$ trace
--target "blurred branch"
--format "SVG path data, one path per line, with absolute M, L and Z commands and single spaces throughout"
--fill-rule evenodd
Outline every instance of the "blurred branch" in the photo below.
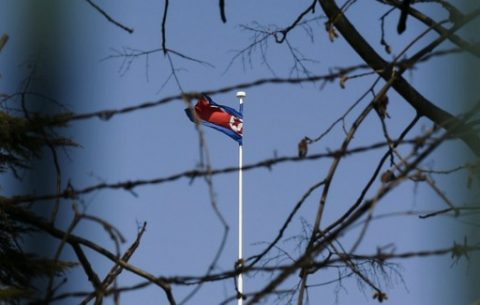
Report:
M 458 216 L 462 211 L 475 212 L 476 212 L 480 211 L 480 207 L 476 206 L 465 206 L 463 207 L 452 207 L 429 213 L 427 213 L 417 216 L 421 219 L 425 219 L 436 216 L 446 214 L 450 212 L 454 212 L 453 216 Z
M 438 107 L 423 96 L 401 76 L 402 70 L 396 71 L 374 50 L 351 23 L 337 6 L 334 1 L 328 0 L 320 0 L 320 4 L 331 22 L 336 27 L 359 56 L 363 58 L 367 64 L 373 68 L 381 77 L 387 81 L 391 79 L 392 75 L 396 74 L 396 80 L 391 86 L 420 114 L 427 117 L 438 125 L 451 131 L 453 125 L 458 129 L 469 129 L 458 121 L 454 116 Z M 450 29 L 431 44 L 423 50 L 427 53 L 446 39 L 450 33 L 453 33 L 469 22 L 477 17 L 480 13 L 480 9 L 471 12 L 458 22 Z M 470 148 L 476 155 L 480 155 L 480 140 L 475 133 L 471 132 L 459 136 Z M 418 54 L 423 56 L 423 52 L 419 52 Z
M 105 295 L 109 286 L 113 283 L 123 270 L 122 266 L 116 263 L 114 266 L 95 290 L 101 289 L 103 295 Z M 123 255 L 121 258 L 121 261 L 128 262 L 131 257 L 134 253 L 138 247 L 141 239 L 146 228 L 146 222 L 144 222 L 139 232 L 138 233 L 135 241 Z M 84 299 L 81 304 L 87 304 L 98 292 L 91 294 Z
M 413 170 L 443 142 L 448 136 L 446 132 L 443 136 L 435 140 L 412 162 L 400 173 L 396 179 L 387 184 L 383 184 L 372 198 L 367 200 L 349 217 L 336 229 L 328 234 L 321 234 L 314 245 L 308 248 L 296 261 L 273 278 L 259 293 L 255 294 L 247 304 L 249 305 L 258 303 L 265 297 L 280 285 L 293 273 L 297 270 L 301 270 L 304 266 L 309 264 L 313 258 L 326 248 L 348 227 L 357 220 L 368 212 L 387 194 L 402 182 L 406 180 L 408 174 Z
M 407 12 L 412 16 L 429 27 L 432 27 L 438 34 L 442 35 L 446 35 L 448 39 L 459 47 L 469 52 L 477 57 L 480 57 L 480 47 L 477 46 L 466 41 L 461 37 L 455 34 L 450 32 L 435 21 L 429 17 L 417 10 L 410 6 L 409 7 Z M 401 8 L 402 4 L 399 0 L 381 0 L 381 2 L 391 5 L 397 8 Z
M 284 29 L 277 31 L 274 32 L 273 35 L 275 37 L 275 41 L 278 43 L 283 43 L 285 40 L 289 32 L 297 26 L 307 14 L 311 12 L 312 14 L 315 13 L 315 7 L 317 4 L 317 0 L 315 0 L 311 3 L 312 4 L 306 8 L 302 13 L 298 15 L 296 19 L 289 26 L 284 28 Z
M 1 52 L 8 41 L 9 37 L 8 34 L 4 33 L 0 38 L 0 52 Z
M 220 15 L 221 17 L 222 22 L 225 23 L 227 22 L 225 11 L 225 0 L 219 0 Z
M 379 161 L 373 173 L 365 186 L 362 190 L 360 195 L 357 199 L 342 216 L 337 218 L 335 221 L 322 231 L 323 234 L 327 234 L 334 228 L 341 224 L 360 206 L 364 199 L 368 191 L 372 186 L 380 171 L 384 163 L 390 154 L 390 151 L 387 151 L 382 157 Z M 393 144 L 394 147 L 397 147 L 398 145 L 413 128 L 419 120 L 419 116 L 416 116 L 408 125 L 402 132 L 398 139 Z
M 159 286 L 164 292 L 171 305 L 175 305 L 176 303 L 172 293 L 171 286 L 163 278 L 155 276 L 145 271 L 126 262 L 96 243 L 73 234 L 67 234 L 61 230 L 56 228 L 38 216 L 19 207 L 0 201 L 0 208 L 13 218 L 19 221 L 33 226 L 57 239 L 64 240 L 73 247 L 78 247 L 82 245 L 105 257 L 106 258 L 125 269 Z
M 294 216 L 306 200 L 312 193 L 314 191 L 321 186 L 325 184 L 324 180 L 317 183 L 310 187 L 307 191 L 297 203 L 290 214 L 288 216 L 286 220 L 280 229 L 279 232 L 273 241 L 259 254 L 251 257 L 246 260 L 248 261 L 253 260 L 249 265 L 251 267 L 255 265 L 259 261 L 280 241 L 285 231 L 292 220 Z
M 411 251 L 398 253 L 392 252 L 388 253 L 379 249 L 375 254 L 351 254 L 338 252 L 334 256 L 330 256 L 327 261 L 311 261 L 302 265 L 301 267 L 310 268 L 327 268 L 335 265 L 339 263 L 343 263 L 347 260 L 354 261 L 358 264 L 368 262 L 374 262 L 381 265 L 389 261 L 403 259 L 407 259 L 416 257 L 421 258 L 436 256 L 451 255 L 454 260 L 458 253 L 471 253 L 480 251 L 480 245 L 476 244 L 466 244 L 462 245 L 455 243 L 450 247 L 429 250 L 417 251 Z M 233 269 L 206 276 L 179 276 L 165 277 L 164 280 L 173 285 L 185 286 L 196 285 L 200 283 L 213 282 L 219 281 L 234 277 L 239 273 Z M 283 264 L 283 265 L 252 267 L 247 267 L 242 272 L 244 273 L 261 272 L 272 273 L 270 272 L 289 270 L 293 264 Z M 117 289 L 120 292 L 135 290 L 148 286 L 151 282 L 141 282 L 131 286 L 121 287 Z M 75 296 L 80 297 L 88 293 L 84 292 L 69 296 Z M 248 294 L 253 297 L 258 291 Z M 67 296 L 58 295 L 57 299 Z M 110 290 L 106 293 L 111 294 L 113 290 Z
M 343 68 L 341 67 L 335 68 L 336 72 L 326 74 L 295 78 L 281 78 L 277 77 L 260 79 L 250 82 L 241 83 L 216 89 L 199 92 L 190 91 L 183 94 L 169 96 L 155 101 L 149 101 L 118 109 L 110 109 L 85 113 L 64 113 L 52 120 L 52 125 L 55 124 L 65 123 L 70 121 L 83 120 L 95 118 L 99 118 L 106 121 L 117 115 L 133 112 L 163 105 L 178 100 L 182 100 L 186 97 L 193 98 L 202 94 L 213 95 L 226 93 L 242 89 L 246 89 L 260 86 L 270 84 L 274 85 L 289 84 L 293 85 L 307 83 L 323 82 L 325 83 L 332 82 L 339 79 L 345 78 L 348 74 L 358 70 L 366 70 L 371 69 L 368 65 L 362 64 Z M 442 56 L 460 52 L 458 48 L 443 50 L 431 53 L 418 61 L 419 62 L 425 61 L 435 56 Z M 135 57 L 161 51 L 163 49 L 154 49 L 156 50 L 144 51 L 129 50 L 133 53 L 127 53 L 130 55 L 123 55 L 119 51 L 118 55 L 113 55 L 104 59 L 126 56 L 130 56 Z M 169 49 L 168 52 L 189 60 L 206 65 L 210 64 L 185 55 Z M 395 66 L 404 66 L 408 59 L 397 62 Z M 14 93 L 12 97 L 18 93 Z
M 317 235 L 321 232 L 320 227 L 330 187 L 339 164 L 342 159 L 341 156 L 336 156 L 329 168 L 328 172 L 325 179 L 325 183 L 315 216 L 315 220 L 309 241 L 304 253 L 306 254 L 310 252 L 317 238 Z M 378 95 L 365 107 L 352 124 L 342 143 L 341 148 L 342 150 L 346 150 L 358 129 L 373 108 L 375 104 L 379 99 L 383 98 L 394 80 L 393 78 L 387 82 L 380 91 Z M 301 281 L 301 286 L 299 294 L 298 305 L 302 305 L 304 290 L 307 286 L 307 281 L 309 273 L 305 268 L 300 271 Z M 365 97 L 368 92 L 374 88 L 376 81 L 375 81 L 368 91 L 361 96 L 352 106 L 353 107 L 361 100 Z M 309 256 L 308 259 L 312 259 Z
M 92 284 L 96 292 L 97 298 L 99 298 L 101 305 L 101 299 L 103 298 L 101 295 L 101 283 L 98 277 L 85 255 L 79 244 L 75 243 L 72 246 L 84 270 L 87 275 L 89 280 Z M 96 302 L 96 304 L 100 304 L 98 303 Z
M 169 0 L 163 0 L 165 1 L 163 18 L 162 19 L 162 25 L 161 29 L 162 35 L 162 49 L 165 56 L 167 54 L 166 41 L 166 24 L 167 16 L 168 12 Z
M 69 188 L 58 194 L 37 195 L 26 195 L 14 196 L 10 198 L 0 197 L 0 203 L 5 204 L 15 204 L 44 201 L 60 198 L 77 198 L 78 196 L 105 189 L 123 189 L 129 191 L 139 186 L 160 184 L 175 181 L 184 178 L 193 179 L 210 175 L 213 176 L 223 174 L 233 173 L 238 171 L 238 167 L 226 167 L 220 169 L 194 170 L 190 170 L 164 177 L 149 179 L 143 179 L 132 181 L 128 181 L 113 183 L 101 183 L 80 189 Z M 325 158 L 339 158 L 368 151 L 384 147 L 388 147 L 389 144 L 385 142 L 380 142 L 370 145 L 357 147 L 349 150 L 345 149 L 341 149 L 324 153 L 312 154 L 306 157 L 290 156 L 272 158 L 243 166 L 243 170 L 247 171 L 259 168 L 264 168 L 271 169 L 274 165 L 290 162 L 301 162 L 309 160 L 315 160 Z M 405 144 L 414 144 L 417 139 L 398 142 Z
M 130 34 L 131 34 L 135 31 L 133 29 L 126 26 L 112 18 L 106 11 L 101 8 L 91 0 L 86 0 L 88 4 L 89 4 L 102 15 L 110 22 L 116 26 L 124 30 Z

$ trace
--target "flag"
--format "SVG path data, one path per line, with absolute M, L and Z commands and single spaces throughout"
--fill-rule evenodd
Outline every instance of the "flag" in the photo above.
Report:
M 186 114 L 192 122 L 195 122 L 195 115 L 200 124 L 213 128 L 224 133 L 242 145 L 243 127 L 243 117 L 242 113 L 230 107 L 217 104 L 208 96 L 205 95 L 200 97 L 196 105 L 191 109 L 189 108 L 185 109 Z M 191 111 L 194 110 L 195 114 Z

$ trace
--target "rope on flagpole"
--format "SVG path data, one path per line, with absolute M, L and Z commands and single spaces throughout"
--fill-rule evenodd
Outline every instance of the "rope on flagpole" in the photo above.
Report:
M 239 145 L 239 181 L 238 220 L 238 260 L 237 264 L 240 270 L 238 277 L 238 305 L 243 305 L 243 301 L 244 297 L 243 292 L 243 276 L 241 272 L 244 264 L 243 255 L 243 138 L 242 140 L 242 144 Z M 237 98 L 239 98 L 240 108 L 240 112 L 243 116 L 243 100 L 246 96 L 246 92 L 240 91 L 236 93 Z

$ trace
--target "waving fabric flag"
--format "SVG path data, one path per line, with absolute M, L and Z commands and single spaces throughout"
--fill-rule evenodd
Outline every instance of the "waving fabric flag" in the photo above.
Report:
M 192 122 L 195 122 L 195 115 L 200 124 L 213 128 L 224 133 L 242 145 L 243 125 L 243 117 L 242 113 L 230 107 L 217 104 L 208 96 L 204 95 L 198 100 L 197 104 L 193 107 L 195 114 L 193 113 L 192 109 L 187 108 L 185 111 L 187 115 Z

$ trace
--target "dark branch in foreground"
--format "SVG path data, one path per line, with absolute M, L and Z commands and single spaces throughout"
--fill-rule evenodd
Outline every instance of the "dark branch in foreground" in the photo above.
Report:
M 225 0 L 219 0 L 219 4 L 221 19 L 223 23 L 226 23 L 227 21 L 225 11 Z
M 368 65 L 374 69 L 381 77 L 387 81 L 394 77 L 396 79 L 392 86 L 420 115 L 425 116 L 440 126 L 451 131 L 453 125 L 457 129 L 469 130 L 470 129 L 459 122 L 454 116 L 440 108 L 423 96 L 396 71 L 377 53 L 350 22 L 334 2 L 330 0 L 320 0 L 320 4 L 333 25 L 336 27 L 358 55 L 362 57 Z M 456 23 L 448 32 L 443 34 L 432 45 L 432 49 L 450 36 L 448 35 L 454 33 L 466 24 L 476 18 L 480 13 L 480 8 L 465 16 L 462 20 Z M 462 133 L 461 138 L 471 149 L 478 157 L 480 154 L 480 140 L 474 132 Z
M 101 8 L 91 0 L 86 0 L 87 2 L 110 22 L 116 26 L 122 29 L 131 34 L 135 31 L 134 30 L 122 24 L 111 17 L 106 11 Z
M 191 170 L 165 177 L 150 179 L 112 183 L 101 183 L 81 189 L 76 190 L 72 188 L 68 188 L 62 192 L 57 194 L 41 195 L 16 196 L 9 198 L 0 198 L 0 202 L 7 204 L 16 204 L 34 202 L 63 198 L 76 198 L 81 195 L 104 189 L 122 189 L 130 191 L 137 187 L 147 185 L 160 184 L 175 181 L 182 178 L 196 179 L 195 178 L 238 172 L 238 167 L 227 167 L 222 169 L 200 170 Z M 331 152 L 312 154 L 306 157 L 291 156 L 289 157 L 280 157 L 261 161 L 243 166 L 243 170 L 247 171 L 262 167 L 270 169 L 275 165 L 288 162 L 301 162 L 309 160 L 315 160 L 323 158 L 336 158 L 343 157 L 376 149 L 388 146 L 388 143 L 380 142 L 367 146 L 363 146 L 347 150 L 338 150 Z M 412 144 L 419 140 L 414 140 L 402 141 L 403 144 Z
M 168 51 L 166 47 L 166 23 L 168 11 L 169 4 L 169 0 L 165 0 L 164 12 L 162 20 L 162 25 L 161 29 L 162 35 L 162 49 L 165 56 L 167 52 Z
M 7 203 L 0 202 L 0 206 L 2 210 L 15 219 L 24 223 L 26 223 L 39 229 L 57 239 L 64 240 L 75 249 L 79 249 L 79 246 L 82 245 L 105 257 L 119 266 L 159 286 L 165 293 L 168 300 L 171 305 L 175 305 L 176 303 L 172 293 L 171 286 L 164 279 L 156 277 L 153 275 L 141 269 L 130 264 L 96 243 L 73 234 L 68 234 L 58 229 L 38 216 L 30 212 Z M 97 282 L 96 278 L 94 281 Z
M 372 69 L 368 65 L 362 64 L 354 66 L 341 68 L 335 68 L 333 72 L 326 74 L 295 78 L 278 78 L 280 77 L 259 79 L 254 81 L 242 83 L 215 89 L 198 92 L 186 92 L 183 94 L 173 95 L 154 101 L 149 101 L 126 107 L 119 109 L 111 109 L 86 113 L 67 113 L 59 116 L 57 121 L 53 124 L 65 123 L 71 121 L 99 118 L 106 121 L 117 115 L 142 110 L 167 104 L 174 101 L 186 99 L 188 100 L 197 97 L 201 94 L 213 95 L 231 92 L 242 89 L 247 89 L 269 84 L 276 85 L 287 84 L 296 85 L 300 84 L 322 82 L 326 83 L 335 81 L 335 80 L 348 78 L 348 74 L 360 70 L 368 70 Z M 162 49 L 155 49 L 148 51 L 139 51 L 131 50 L 133 53 L 124 53 L 118 52 L 118 54 L 110 56 L 104 59 L 126 56 L 136 57 L 162 51 Z M 460 49 L 450 49 L 448 50 L 433 52 L 423 58 L 419 58 L 417 62 L 423 62 L 435 56 L 441 56 L 460 52 Z M 213 67 L 211 64 L 169 49 L 167 51 L 180 57 L 201 64 Z M 395 68 L 405 66 L 406 59 L 392 64 Z M 383 71 L 382 69 L 375 72 Z

